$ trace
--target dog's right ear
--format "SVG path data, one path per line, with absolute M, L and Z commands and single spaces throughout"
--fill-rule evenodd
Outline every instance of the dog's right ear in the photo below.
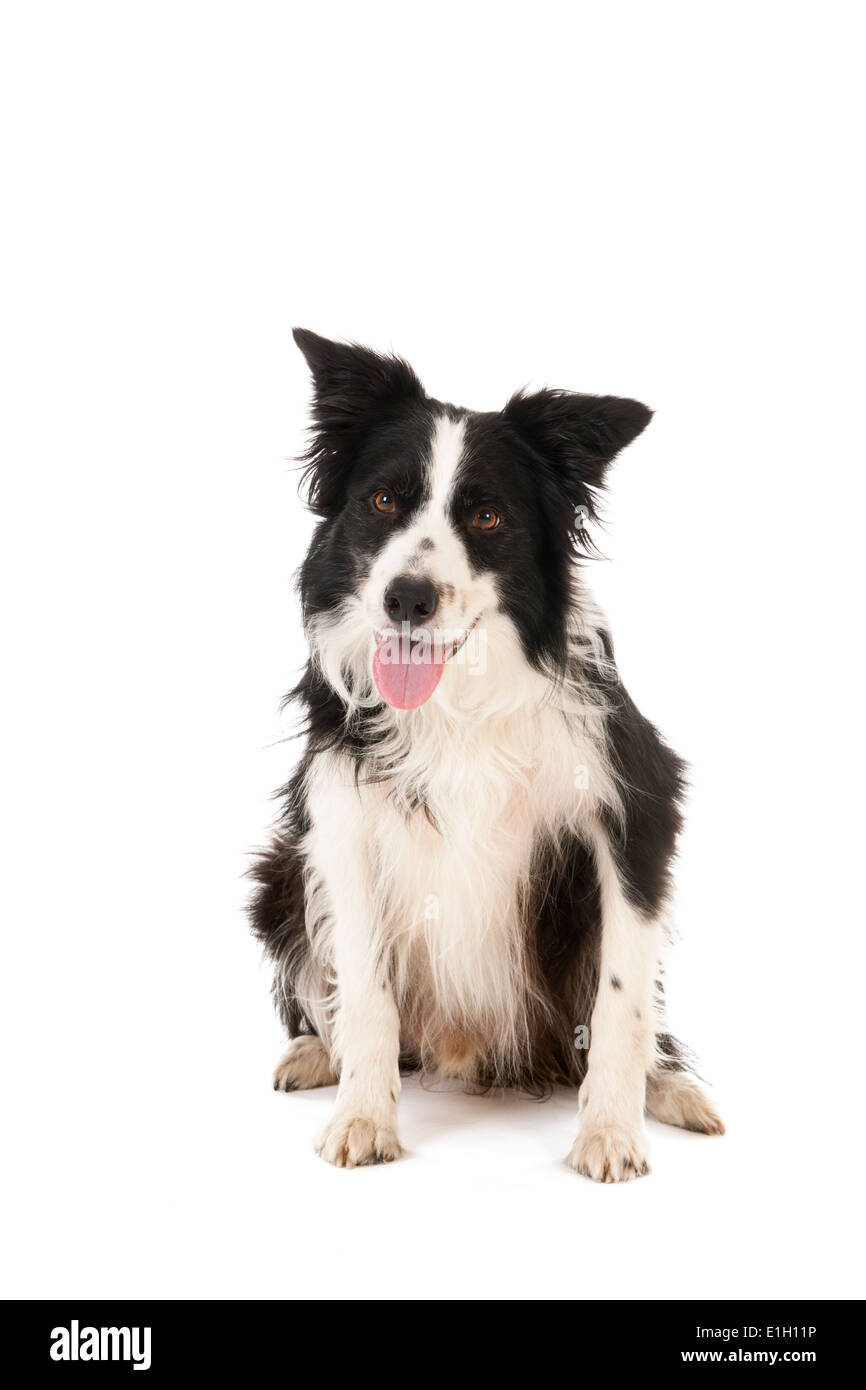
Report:
M 376 353 L 361 345 L 333 342 L 306 329 L 294 328 L 293 337 L 311 369 L 314 384 L 313 417 L 313 436 L 305 457 L 307 465 L 304 474 L 309 505 L 321 515 L 327 515 L 340 507 L 347 471 L 367 433 L 381 413 L 395 403 L 423 398 L 423 388 L 411 367 L 401 359 Z

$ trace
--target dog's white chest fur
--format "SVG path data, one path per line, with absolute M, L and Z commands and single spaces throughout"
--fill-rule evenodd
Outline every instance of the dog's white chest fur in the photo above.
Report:
M 533 990 L 522 919 L 522 901 L 539 838 L 591 822 L 593 808 L 612 794 L 597 717 L 568 714 L 546 696 L 543 701 L 526 701 L 497 720 L 466 724 L 449 721 L 440 710 L 415 711 L 411 741 L 401 739 L 399 725 L 385 756 L 389 772 L 381 781 L 357 785 L 352 764 L 342 756 L 319 757 L 309 788 L 314 827 L 304 845 L 310 871 L 308 910 L 313 946 L 329 975 L 328 961 L 340 947 L 333 932 L 339 914 L 324 893 L 325 878 L 347 905 L 363 901 L 370 920 L 357 926 L 373 937 L 382 958 L 390 961 L 395 994 L 399 1004 L 404 1046 L 429 1059 L 452 1055 L 457 1073 L 462 1048 L 483 1049 L 491 1039 L 500 1058 L 519 1053 L 526 1041 Z

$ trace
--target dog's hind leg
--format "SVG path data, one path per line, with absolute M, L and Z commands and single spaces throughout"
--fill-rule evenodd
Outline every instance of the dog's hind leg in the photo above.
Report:
M 694 1078 L 680 1071 L 659 1069 L 650 1072 L 647 1077 L 646 1104 L 647 1111 L 660 1122 L 702 1133 L 720 1135 L 725 1134 L 725 1127 L 718 1109 Z
M 656 1031 L 656 1059 L 647 1072 L 646 1111 L 662 1123 L 706 1134 L 724 1135 L 725 1127 L 716 1104 L 705 1092 L 693 1073 L 696 1060 L 687 1048 L 666 1030 L 664 985 L 660 978 L 655 983 L 657 1022 L 664 1031 Z
M 314 1035 L 301 1035 L 292 1040 L 287 1051 L 275 1069 L 273 1081 L 274 1089 L 286 1092 L 335 1085 L 339 1079 L 339 1070 L 334 1067 L 327 1049 L 321 1039 Z

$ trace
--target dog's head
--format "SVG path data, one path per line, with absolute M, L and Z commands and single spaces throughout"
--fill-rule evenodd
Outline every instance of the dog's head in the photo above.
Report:
M 300 328 L 293 334 L 310 367 L 314 380 L 313 431 L 306 474 L 310 504 L 321 520 L 300 575 L 304 613 L 315 656 L 326 679 L 349 705 L 382 701 L 398 709 L 413 709 L 432 699 L 459 704 L 461 691 L 473 703 L 473 676 L 486 683 L 514 679 L 515 664 L 538 671 L 562 670 L 572 612 L 574 560 L 586 539 L 585 523 L 595 516 L 597 494 L 610 461 L 648 424 L 652 412 L 633 400 L 547 390 L 514 396 L 500 413 L 476 413 L 431 399 L 407 363 L 358 346 L 335 343 Z

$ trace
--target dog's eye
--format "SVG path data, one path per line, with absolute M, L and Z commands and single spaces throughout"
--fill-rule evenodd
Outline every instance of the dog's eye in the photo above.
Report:
M 474 513 L 472 525 L 478 529 L 485 531 L 489 531 L 496 528 L 500 523 L 500 517 L 498 513 L 490 508 L 482 508 Z
M 396 501 L 393 494 L 386 490 L 381 490 L 374 495 L 373 500 L 374 505 L 378 511 L 385 513 L 393 513 L 396 507 Z

